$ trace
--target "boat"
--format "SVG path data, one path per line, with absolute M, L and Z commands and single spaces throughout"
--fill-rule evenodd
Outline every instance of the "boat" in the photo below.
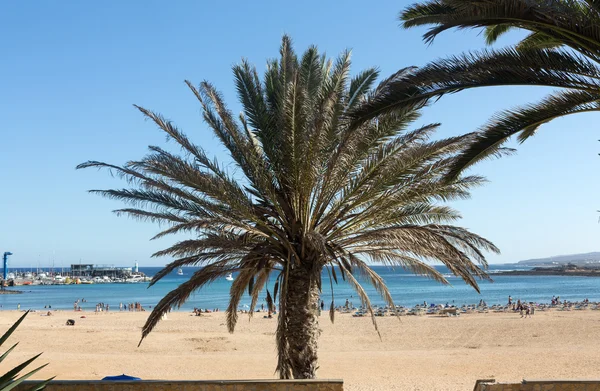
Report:
M 179 275 L 183 275 L 183 271 L 182 268 L 178 268 L 177 273 Z
M 226 277 L 224 278 L 228 281 L 233 281 L 234 279 L 232 275 L 232 273 L 228 273 Z
M 125 282 L 128 283 L 134 283 L 145 282 L 146 280 L 147 279 L 143 276 L 139 274 L 134 274 L 129 278 L 125 279 Z

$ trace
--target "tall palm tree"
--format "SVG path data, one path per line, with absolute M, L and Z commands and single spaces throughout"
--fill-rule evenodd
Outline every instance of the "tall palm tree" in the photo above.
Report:
M 456 177 L 462 170 L 485 158 L 500 152 L 500 146 L 515 134 L 521 142 L 534 135 L 541 125 L 556 118 L 572 114 L 600 110 L 600 2 L 596 0 L 428 0 L 405 8 L 400 17 L 405 28 L 425 25 L 432 26 L 424 35 L 424 40 L 430 44 L 437 35 L 451 28 L 483 28 L 486 41 L 490 45 L 501 35 L 512 29 L 526 30 L 530 33 L 515 46 L 500 50 L 478 51 L 435 61 L 414 72 L 390 89 L 391 93 L 372 106 L 363 108 L 362 116 L 394 109 L 395 105 L 404 106 L 409 102 L 440 97 L 445 94 L 470 88 L 490 86 L 530 85 L 556 87 L 560 89 L 538 102 L 498 113 L 483 127 L 471 146 L 464 151 L 450 172 L 450 177 Z
M 334 282 L 344 278 L 356 291 L 377 327 L 370 301 L 360 281 L 371 283 L 390 306 L 394 302 L 382 278 L 368 266 L 367 261 L 405 268 L 447 284 L 447 280 L 426 261 L 440 261 L 477 290 L 476 278 L 486 278 L 484 251 L 499 251 L 492 243 L 460 227 L 447 224 L 460 216 L 452 209 L 434 202 L 467 197 L 469 188 L 483 182 L 480 176 L 461 177 L 449 182 L 442 180 L 458 152 L 470 141 L 470 135 L 428 142 L 438 125 L 433 123 L 408 132 L 407 127 L 417 118 L 419 105 L 405 106 L 362 122 L 348 120 L 348 115 L 387 91 L 394 78 L 386 79 L 373 88 L 378 75 L 377 69 L 367 69 L 350 78 L 350 52 L 345 52 L 332 62 L 312 47 L 298 58 L 288 37 L 283 37 L 279 59 L 269 61 L 262 82 L 255 68 L 245 61 L 232 68 L 243 111 L 236 119 L 216 89 L 206 81 L 197 86 L 186 82 L 200 103 L 205 122 L 230 153 L 234 170 L 227 170 L 161 115 L 135 106 L 178 144 L 183 152 L 180 156 L 153 145 L 144 158 L 118 166 L 92 160 L 77 167 L 106 168 L 129 181 L 132 188 L 117 190 L 91 190 L 103 196 L 128 202 L 132 207 L 115 211 L 138 219 L 169 224 L 156 238 L 175 233 L 187 233 L 193 236 L 153 255 L 177 258 L 152 278 L 150 286 L 180 266 L 202 266 L 190 279 L 166 295 L 153 310 L 143 328 L 142 340 L 153 330 L 163 314 L 187 301 L 191 293 L 230 273 L 238 274 L 231 287 L 227 318 L 228 331 L 233 332 L 238 318 L 238 305 L 246 291 L 251 297 L 250 317 L 264 288 L 269 308 L 274 309 L 278 298 L 279 308 L 276 338 L 278 353 L 277 370 L 282 378 L 314 378 L 317 370 L 317 307 L 322 289 L 321 275 L 324 268 Z M 329 318 L 334 319 L 333 283 Z

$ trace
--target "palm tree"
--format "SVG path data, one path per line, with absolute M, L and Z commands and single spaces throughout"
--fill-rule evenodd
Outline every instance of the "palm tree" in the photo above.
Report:
M 490 45 L 501 35 L 512 29 L 526 30 L 530 33 L 515 46 L 504 49 L 478 51 L 435 61 L 414 72 L 390 89 L 390 94 L 371 106 L 363 109 L 362 116 L 394 109 L 395 105 L 404 106 L 409 102 L 427 100 L 464 89 L 488 86 L 530 85 L 556 87 L 560 89 L 538 102 L 497 114 L 483 127 L 471 146 L 465 150 L 450 171 L 450 177 L 456 177 L 461 171 L 484 158 L 502 151 L 499 147 L 516 134 L 521 143 L 533 135 L 541 125 L 556 118 L 572 114 L 600 110 L 600 2 L 596 0 L 428 0 L 405 8 L 400 17 L 405 28 L 426 25 L 432 26 L 424 35 L 424 40 L 430 44 L 437 35 L 451 28 L 483 28 L 486 41 Z
M 135 106 L 178 144 L 184 154 L 174 154 L 154 145 L 144 158 L 118 166 L 92 160 L 77 167 L 106 168 L 129 181 L 133 188 L 117 190 L 90 190 L 103 196 L 127 202 L 133 207 L 115 211 L 138 219 L 169 224 L 156 238 L 175 233 L 188 233 L 193 236 L 153 255 L 176 258 L 152 279 L 150 286 L 180 266 L 202 266 L 190 279 L 165 296 L 153 310 L 143 328 L 142 340 L 154 329 L 163 314 L 187 301 L 191 293 L 230 273 L 238 274 L 231 287 L 227 318 L 228 331 L 233 332 L 238 318 L 238 305 L 246 291 L 251 297 L 250 317 L 265 287 L 268 306 L 274 311 L 279 293 L 279 308 L 276 338 L 278 353 L 277 370 L 281 378 L 315 378 L 317 367 L 318 305 L 322 288 L 322 272 L 325 268 L 334 282 L 344 278 L 356 291 L 377 327 L 370 301 L 360 281 L 371 283 L 390 306 L 394 302 L 382 278 L 368 266 L 367 261 L 402 267 L 446 284 L 447 280 L 426 261 L 437 259 L 477 290 L 476 278 L 487 278 L 483 250 L 499 251 L 492 243 L 462 228 L 446 224 L 460 217 L 452 208 L 434 202 L 467 197 L 469 188 L 483 182 L 480 176 L 461 177 L 449 182 L 442 180 L 458 152 L 469 142 L 471 135 L 433 141 L 428 141 L 438 125 L 433 123 L 408 132 L 407 127 L 417 118 L 419 105 L 405 106 L 362 122 L 348 120 L 348 115 L 387 90 L 394 78 L 384 80 L 373 90 L 379 71 L 370 68 L 350 78 L 350 52 L 344 52 L 333 63 L 312 46 L 299 58 L 293 50 L 289 37 L 283 37 L 279 59 L 269 61 L 262 83 L 255 68 L 245 61 L 233 67 L 236 87 L 244 111 L 236 119 L 212 84 L 203 81 L 198 87 L 186 82 L 200 103 L 205 122 L 230 153 L 234 169 L 227 170 L 161 115 Z M 330 318 L 334 321 L 333 282 Z

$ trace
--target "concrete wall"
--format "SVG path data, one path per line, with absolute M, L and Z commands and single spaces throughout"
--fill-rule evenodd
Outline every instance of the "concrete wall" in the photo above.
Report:
M 525 380 L 521 383 L 497 383 L 493 381 L 482 381 L 477 383 L 473 391 L 600 391 L 600 380 Z
M 50 382 L 44 391 L 169 391 L 343 391 L 343 380 L 260 380 L 238 381 L 136 381 L 124 382 L 102 381 L 85 381 L 81 380 L 73 381 L 60 380 Z M 25 391 L 37 382 L 25 382 L 14 389 L 16 391 Z

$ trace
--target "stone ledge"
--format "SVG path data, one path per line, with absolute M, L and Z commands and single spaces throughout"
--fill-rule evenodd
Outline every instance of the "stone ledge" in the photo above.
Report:
M 316 379 L 314 380 L 197 380 L 176 380 L 172 381 L 166 380 L 116 381 L 84 380 L 56 380 L 49 383 L 44 391 L 162 391 L 279 391 L 343 391 L 343 381 L 336 379 Z M 28 389 L 37 382 L 33 381 L 26 381 L 13 390 L 18 391 L 23 391 Z
M 493 380 L 481 380 L 477 381 L 475 386 L 474 391 L 600 391 L 600 380 L 524 380 L 520 383 L 497 383 Z

